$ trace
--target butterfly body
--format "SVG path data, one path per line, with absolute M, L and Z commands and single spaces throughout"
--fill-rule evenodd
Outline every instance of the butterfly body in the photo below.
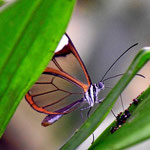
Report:
M 89 107 L 89 108 L 94 106 L 95 103 L 99 103 L 103 100 L 99 100 L 98 95 L 101 90 L 104 90 L 104 84 L 101 82 L 97 83 L 99 84 L 95 84 L 91 85 L 87 91 L 87 92 L 84 93 L 84 101 L 86 101 L 88 103 Z

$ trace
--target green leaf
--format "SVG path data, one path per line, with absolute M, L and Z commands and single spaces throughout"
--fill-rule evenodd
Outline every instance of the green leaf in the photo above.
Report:
M 2 0 L 0 0 L 0 6 L 1 6 L 6 3 Z
M 103 102 L 103 103 L 99 105 L 99 106 L 96 110 L 90 117 L 81 127 L 70 139 L 61 149 L 61 150 L 65 150 L 65 149 L 69 150 L 74 149 L 82 143 L 89 135 L 93 133 L 93 132 L 105 118 L 112 108 L 115 102 L 120 94 L 125 88 L 138 71 L 141 69 L 150 58 L 150 47 L 146 47 L 148 48 L 143 48 L 137 55 L 130 66 L 129 67 L 127 71 L 119 81 L 116 85 L 110 92 Z
M 99 149 L 103 150 L 108 149 L 116 150 L 119 149 L 123 149 L 143 141 L 144 140 L 150 137 L 150 114 L 149 116 L 150 110 L 150 87 L 145 91 L 137 98 L 138 100 L 138 105 L 131 105 L 128 109 L 131 115 L 130 117 L 122 127 L 112 134 L 110 133 L 111 127 L 113 127 L 116 123 L 116 121 L 115 121 L 103 132 L 89 149 L 99 150 Z
M 0 49 L 0 105 L 0 136 L 2 135 L 9 121 L 17 107 L 20 101 L 31 86 L 38 78 L 48 63 L 51 58 L 56 47 L 61 37 L 65 31 L 75 3 L 75 0 L 22 0 L 18 0 L 11 5 L 4 9 L 0 14 L 0 42 L 1 40 Z

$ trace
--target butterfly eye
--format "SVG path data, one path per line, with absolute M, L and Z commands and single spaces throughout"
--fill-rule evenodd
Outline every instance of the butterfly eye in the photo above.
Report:
M 99 82 L 98 85 L 99 89 L 104 89 L 104 84 L 101 82 Z

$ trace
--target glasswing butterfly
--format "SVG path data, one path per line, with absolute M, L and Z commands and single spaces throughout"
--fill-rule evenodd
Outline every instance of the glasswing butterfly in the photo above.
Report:
M 48 114 L 42 122 L 42 126 L 47 126 L 52 124 L 58 120 L 64 115 L 69 113 L 86 104 L 89 105 L 81 109 L 87 109 L 93 107 L 95 103 L 101 103 L 104 99 L 99 99 L 98 96 L 99 92 L 104 89 L 104 81 L 111 78 L 104 79 L 109 70 L 113 67 L 116 62 L 130 49 L 137 44 L 135 44 L 125 51 L 110 67 L 103 76 L 101 81 L 95 84 L 92 84 L 90 77 L 76 49 L 68 35 L 65 33 L 62 38 L 59 44 L 49 65 L 45 70 L 39 79 L 34 85 L 28 92 L 25 96 L 25 98 L 32 108 L 41 113 Z M 84 77 L 84 82 L 75 77 L 77 76 L 75 75 L 83 73 Z M 76 71 L 77 64 L 82 70 L 83 71 Z M 117 75 L 113 77 L 120 76 Z

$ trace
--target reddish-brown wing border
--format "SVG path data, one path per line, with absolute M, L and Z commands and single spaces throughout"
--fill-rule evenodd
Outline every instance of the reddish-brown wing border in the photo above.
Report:
M 45 71 L 44 70 L 43 74 L 47 74 L 56 76 L 64 79 L 77 85 L 83 89 L 85 93 L 88 89 L 90 87 L 86 84 L 85 84 L 74 78 L 68 74 L 64 72 L 57 70 L 56 69 L 47 67 Z M 41 107 L 39 107 L 34 103 L 32 95 L 30 95 L 29 91 L 25 96 L 25 97 L 27 101 L 31 106 L 32 108 L 39 112 L 47 114 L 63 114 L 61 113 L 48 111 Z
M 75 56 L 79 62 L 83 70 L 85 75 L 88 82 L 89 87 L 92 83 L 90 77 L 84 64 L 77 51 L 71 40 L 67 34 L 65 35 L 68 37 L 69 41 L 70 44 L 71 42 L 70 47 L 70 49 Z
M 71 40 L 67 34 L 64 34 L 68 37 L 69 41 L 67 45 L 66 47 L 65 45 L 65 49 L 59 51 L 54 54 L 53 58 L 59 56 L 69 53 L 70 53 L 71 50 L 72 53 L 77 59 L 81 66 L 83 70 L 88 83 L 89 84 L 85 84 L 73 77 L 63 71 L 57 70 L 53 68 L 47 67 L 43 73 L 44 74 L 48 74 L 60 77 L 70 82 L 72 82 L 77 85 L 81 87 L 85 93 L 87 91 L 89 87 L 92 83 L 84 64 L 75 48 Z M 39 112 L 47 114 L 61 114 L 63 113 L 55 112 L 48 111 L 43 108 L 38 106 L 34 103 L 32 95 L 31 96 L 29 92 L 25 95 L 25 98 L 29 104 L 30 104 L 32 108 Z
M 88 85 L 90 86 L 92 83 L 90 77 L 84 64 L 77 51 L 71 40 L 67 34 L 65 32 L 66 37 L 67 35 L 68 40 L 69 40 L 67 45 L 61 50 L 55 53 L 53 57 L 54 59 L 56 57 L 65 55 L 71 52 L 76 58 L 78 61 L 80 65 L 83 70 L 84 73 L 87 80 Z

